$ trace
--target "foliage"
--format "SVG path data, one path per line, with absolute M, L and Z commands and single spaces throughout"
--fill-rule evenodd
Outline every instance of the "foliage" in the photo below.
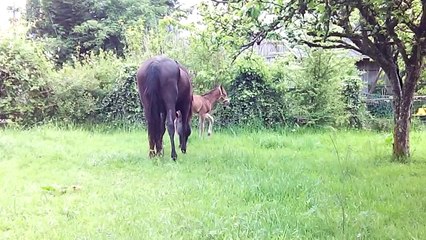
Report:
M 136 87 L 136 83 L 135 79 L 136 73 L 138 66 L 133 65 L 131 66 L 126 66 L 121 74 L 117 79 L 112 90 L 103 98 L 100 108 L 97 110 L 97 114 L 101 121 L 109 123 L 109 124 L 118 123 L 130 124 L 135 123 L 141 123 L 143 119 L 143 112 L 142 112 L 138 93 Z
M 201 10 L 210 30 L 220 36 L 223 41 L 228 38 L 243 40 L 237 43 L 242 50 L 259 43 L 268 38 L 286 38 L 312 47 L 349 49 L 368 56 L 380 66 L 386 74 L 392 86 L 393 94 L 395 124 L 393 151 L 396 158 L 404 158 L 409 156 L 409 128 L 410 110 L 415 90 L 420 77 L 426 52 L 426 1 L 403 1 L 369 0 L 352 1 L 348 0 L 319 0 L 297 1 L 288 0 L 276 1 L 250 0 L 246 1 L 215 1 L 211 4 L 204 2 Z
M 157 24 L 157 20 L 169 13 L 174 9 L 175 1 L 171 0 L 152 1 L 148 0 L 141 1 L 137 0 L 117 0 L 113 1 L 105 0 L 64 0 L 27 0 L 27 12 L 26 16 L 28 21 L 33 23 L 33 27 L 30 32 L 33 35 L 40 38 L 54 38 L 57 44 L 50 49 L 58 64 L 62 65 L 65 61 L 70 60 L 72 55 L 76 54 L 78 56 L 86 54 L 91 51 L 106 50 L 110 50 L 121 56 L 123 55 L 126 44 L 124 35 L 126 27 L 130 26 L 141 19 L 144 23 L 144 28 L 152 28 Z
M 235 69 L 235 76 L 230 85 L 228 93 L 231 99 L 230 105 L 219 114 L 222 124 L 231 125 L 235 125 L 258 124 L 266 126 L 271 126 L 284 123 L 284 110 L 282 102 L 282 98 L 276 90 L 272 86 L 268 80 L 267 69 L 264 60 L 256 56 L 252 56 L 236 62 Z
M 372 115 L 373 116 L 381 118 L 388 118 L 392 117 L 393 108 L 392 106 L 392 102 L 388 99 L 382 99 L 384 100 L 367 101 L 367 108 L 368 110 Z
M 228 84 L 231 79 L 231 60 L 229 56 L 229 50 L 224 48 L 214 48 L 212 36 L 208 31 L 201 30 L 192 25 L 180 23 L 175 15 L 159 20 L 159 26 L 147 32 L 142 32 L 142 22 L 132 27 L 127 29 L 126 36 L 127 42 L 131 42 L 129 56 L 134 56 L 138 61 L 142 61 L 151 56 L 163 54 L 178 60 L 181 63 L 188 68 L 191 74 L 195 92 L 199 94 L 204 93 L 211 89 L 215 84 Z
M 362 128 L 365 120 L 363 118 L 365 114 L 366 107 L 363 101 L 361 93 L 363 85 L 359 78 L 349 78 L 344 81 L 344 85 L 342 94 L 344 99 L 345 105 L 345 110 L 348 115 L 349 126 L 357 128 Z
M 361 100 L 361 84 L 358 73 L 355 67 L 352 59 L 346 57 L 344 53 L 335 52 L 320 50 L 306 50 L 307 56 L 297 59 L 293 56 L 281 57 L 274 62 L 271 69 L 272 77 L 272 81 L 282 93 L 286 107 L 285 111 L 287 122 L 305 125 L 348 125 L 355 128 L 354 122 L 360 125 L 365 113 L 365 109 Z
M 426 95 L 426 68 L 424 68 L 421 75 L 419 84 L 418 85 L 416 93 L 420 95 Z
M 54 113 L 55 106 L 52 100 L 52 89 L 47 78 L 52 66 L 42 53 L 40 45 L 34 42 L 23 39 L 17 36 L 12 39 L 6 38 L 0 40 L 0 119 L 9 119 L 15 122 L 25 125 L 31 125 L 40 122 Z
M 287 98 L 291 99 L 292 103 L 289 107 L 289 110 L 294 112 L 297 117 L 306 120 L 308 125 L 320 124 L 318 125 L 337 124 L 341 124 L 343 120 L 344 108 L 340 92 L 342 87 L 342 80 L 340 75 L 338 74 L 339 66 L 334 65 L 332 54 L 319 51 L 313 51 L 311 56 L 307 57 L 302 62 L 302 68 L 303 70 L 299 78 L 294 79 L 295 89 L 286 93 L 288 94 Z
M 57 71 L 50 76 L 53 89 L 55 93 L 55 101 L 58 106 L 58 112 L 55 118 L 67 122 L 82 122 L 93 121 L 96 117 L 96 110 L 100 107 L 102 99 L 111 91 L 116 80 L 119 78 L 123 64 L 122 60 L 110 52 L 101 52 L 97 55 L 93 53 L 86 55 L 82 62 L 75 59 L 73 64 L 67 64 L 61 69 Z
M 380 132 L 391 132 L 393 127 L 393 121 L 391 118 L 387 117 L 376 116 L 372 116 L 372 117 L 368 119 L 368 121 L 365 128 Z

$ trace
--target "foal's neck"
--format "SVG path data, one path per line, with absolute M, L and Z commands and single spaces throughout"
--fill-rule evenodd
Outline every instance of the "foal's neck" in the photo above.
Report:
M 203 95 L 203 96 L 212 106 L 220 97 L 220 93 L 217 88 Z

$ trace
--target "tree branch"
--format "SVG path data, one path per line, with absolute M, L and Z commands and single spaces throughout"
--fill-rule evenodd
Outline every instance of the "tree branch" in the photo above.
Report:
M 376 15 L 372 9 L 368 8 L 366 2 L 362 1 L 357 1 L 356 7 L 357 7 L 362 16 L 367 22 L 370 25 L 374 27 L 379 26 L 378 22 L 375 16 L 377 16 Z
M 395 28 L 398 23 L 398 20 L 394 18 L 395 19 L 387 19 L 386 23 L 385 21 L 386 28 L 390 36 L 396 44 L 399 51 L 405 63 L 407 64 L 409 60 L 408 57 L 406 50 L 406 48 L 401 39 L 400 39 L 395 31 Z
M 226 4 L 230 2 L 227 0 L 210 0 L 213 2 L 220 4 Z
M 334 40 L 328 40 L 326 41 L 331 42 L 335 43 L 331 45 L 327 45 L 316 42 L 313 42 L 305 40 L 301 40 L 301 43 L 305 44 L 310 47 L 314 47 L 326 49 L 344 49 L 353 50 L 359 53 L 364 54 L 360 49 L 354 46 L 349 44 L 342 41 Z
M 272 1 L 273 2 L 259 0 L 259 2 L 267 4 L 270 4 L 280 8 L 283 9 L 285 6 Z
M 239 50 L 232 58 L 231 64 L 233 64 L 237 57 L 243 52 L 251 47 L 253 47 L 255 43 L 259 43 L 263 41 L 266 37 L 266 35 L 260 35 L 260 34 L 258 35 L 248 43 L 242 46 L 241 47 Z
M 233 60 L 230 62 L 233 63 L 240 54 L 251 47 L 255 44 L 259 44 L 264 40 L 266 39 L 268 33 L 276 30 L 280 28 L 280 23 L 283 21 L 288 20 L 292 17 L 290 16 L 278 16 L 273 22 L 266 26 L 260 31 L 254 34 L 252 40 L 248 43 L 243 45 L 239 50 L 232 58 Z

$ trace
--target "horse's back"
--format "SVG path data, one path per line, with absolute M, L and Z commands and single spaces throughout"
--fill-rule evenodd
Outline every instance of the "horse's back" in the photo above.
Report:
M 154 68 L 158 73 L 158 77 L 157 82 L 158 80 L 162 84 L 169 83 L 165 81 L 172 81 L 177 84 L 180 74 L 180 70 L 178 64 L 173 59 L 163 56 L 155 56 L 145 61 L 139 68 L 137 72 L 137 80 L 138 84 L 144 85 L 147 79 L 148 75 L 153 73 L 149 71 Z
M 192 104 L 192 86 L 189 74 L 187 69 L 176 61 L 168 57 L 160 55 L 147 59 L 139 68 L 137 72 L 137 83 L 139 91 L 142 95 L 146 95 L 150 85 L 157 84 L 157 93 L 164 101 L 171 102 L 175 101 L 177 104 L 181 105 Z M 147 80 L 154 74 L 159 74 L 151 80 Z M 148 81 L 152 81 L 149 84 Z

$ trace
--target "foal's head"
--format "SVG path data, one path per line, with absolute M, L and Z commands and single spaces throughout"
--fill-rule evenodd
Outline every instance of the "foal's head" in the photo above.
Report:
M 226 105 L 229 104 L 230 101 L 230 97 L 229 99 L 226 91 L 223 86 L 224 85 L 220 85 L 218 86 L 217 87 L 218 92 L 219 90 L 220 95 L 218 99 L 219 100 L 224 104 Z

